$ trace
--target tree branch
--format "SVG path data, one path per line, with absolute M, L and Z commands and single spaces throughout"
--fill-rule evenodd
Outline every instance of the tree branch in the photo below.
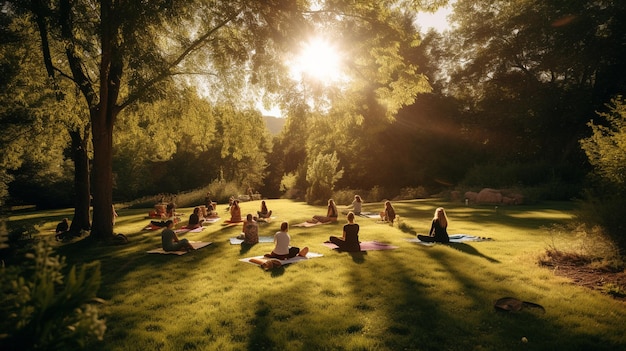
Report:
M 174 61 L 170 62 L 167 69 L 136 90 L 135 92 L 131 93 L 123 103 L 119 105 L 119 109 L 121 110 L 133 103 L 143 96 L 148 89 L 169 76 L 173 75 L 172 69 L 182 62 L 187 57 L 193 52 L 198 49 L 207 42 L 207 39 L 220 29 L 236 18 L 244 9 L 240 8 L 227 18 L 191 43 Z

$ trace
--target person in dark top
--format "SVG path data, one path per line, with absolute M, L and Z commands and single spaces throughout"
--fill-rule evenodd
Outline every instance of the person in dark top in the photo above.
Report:
M 353 212 L 349 212 L 347 216 L 348 223 L 344 225 L 343 230 L 343 237 L 341 238 L 334 236 L 330 236 L 329 241 L 338 246 L 339 251 L 356 252 L 360 252 L 360 244 L 358 235 L 359 231 L 359 225 L 354 222 L 355 216 Z
M 265 201 L 263 200 L 261 203 L 261 209 L 262 210 L 258 211 L 257 210 L 258 218 L 264 219 L 262 218 L 270 218 L 272 214 L 272 212 L 270 209 L 269 211 Z
M 68 218 L 64 218 L 57 226 L 55 232 L 55 236 L 56 240 L 61 240 L 65 239 L 67 234 L 68 234 L 69 228 L 69 222 Z
M 438 207 L 435 211 L 434 217 L 433 217 L 430 230 L 428 235 L 418 235 L 418 239 L 422 241 L 429 242 L 449 243 L 449 237 L 447 232 L 448 222 L 447 216 L 445 211 L 443 207 Z
M 195 207 L 192 214 L 190 215 L 187 227 L 188 229 L 192 229 L 199 228 L 201 225 L 199 213 L 200 213 L 200 209 L 199 207 Z
M 175 223 L 171 220 L 166 220 L 166 228 L 163 230 L 161 235 L 162 239 L 162 244 L 163 250 L 168 251 L 177 251 L 182 250 L 191 251 L 195 249 L 187 239 L 179 239 L 173 229 Z

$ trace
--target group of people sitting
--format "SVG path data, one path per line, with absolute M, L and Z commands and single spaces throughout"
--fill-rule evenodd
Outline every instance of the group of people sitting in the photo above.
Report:
M 234 199 L 229 205 L 228 210 L 230 213 L 231 219 L 227 222 L 234 223 L 242 222 L 241 207 L 240 209 L 239 200 Z M 263 221 L 267 222 L 271 219 L 272 211 L 268 209 L 268 208 L 264 199 L 261 203 L 261 207 L 259 211 L 257 211 L 257 216 L 253 218 L 256 221 Z
M 256 216 L 249 214 L 242 221 L 239 200 L 234 200 L 229 207 L 232 222 L 242 222 L 242 233 L 239 238 L 243 240 L 243 245 L 253 245 L 259 243 L 258 222 L 270 220 L 272 213 L 265 201 L 261 201 L 261 207 Z M 330 236 L 328 241 L 338 246 L 339 250 L 350 252 L 360 252 L 359 231 L 360 227 L 355 221 L 355 216 L 361 213 L 363 200 L 356 194 L 354 200 L 351 205 L 352 209 L 346 216 L 347 222 L 343 227 L 342 237 Z M 289 226 L 287 222 L 283 222 L 278 232 L 274 236 L 275 249 L 265 257 L 284 259 L 294 257 L 298 255 L 305 256 L 308 251 L 307 247 L 301 249 L 290 246 Z M 448 220 L 444 207 L 438 207 L 435 212 L 428 235 L 417 235 L 420 241 L 448 243 L 450 239 L 447 232 Z M 173 228 L 176 223 L 172 218 L 159 224 L 164 227 L 161 235 L 162 239 L 162 246 L 165 251 L 193 250 L 193 247 L 187 239 L 179 239 Z M 315 215 L 308 223 L 321 223 L 336 222 L 338 217 L 337 207 L 333 199 L 329 199 L 328 202 L 326 215 Z M 186 229 L 194 229 L 200 227 L 207 213 L 203 213 L 200 207 L 195 207 L 189 219 Z M 385 201 L 384 210 L 380 212 L 381 221 L 392 222 L 396 219 L 396 213 L 390 201 Z M 65 218 L 57 225 L 55 236 L 58 240 L 63 240 L 69 231 L 69 220 Z M 207 208 L 209 216 L 216 216 L 214 204 L 207 195 Z

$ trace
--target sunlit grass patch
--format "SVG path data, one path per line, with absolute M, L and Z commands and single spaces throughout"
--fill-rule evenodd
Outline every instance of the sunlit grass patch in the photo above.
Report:
M 573 285 L 568 280 L 537 264 L 538 256 L 555 241 L 559 248 L 580 245 L 579 236 L 564 231 L 550 232 L 553 224 L 566 222 L 570 212 L 569 205 L 550 203 L 544 216 L 542 206 L 510 207 L 497 212 L 491 207 L 472 207 L 429 199 L 393 203 L 402 218 L 400 226 L 377 223 L 376 219 L 357 217 L 361 241 L 378 240 L 397 245 L 399 249 L 352 254 L 333 251 L 321 244 L 331 235 L 340 236 L 345 217 L 337 223 L 307 228 L 291 227 L 292 244 L 325 255 L 267 272 L 254 265 L 240 262 L 240 258 L 261 255 L 272 250 L 273 244 L 258 244 L 246 251 L 238 245 L 229 245 L 228 238 L 238 235 L 242 227 L 225 227 L 218 223 L 208 225 L 203 232 L 183 235 L 190 240 L 213 241 L 212 245 L 182 256 L 148 255 L 145 251 L 160 246 L 160 231 L 144 231 L 146 209 L 120 209 L 115 231 L 125 233 L 131 241 L 124 246 L 87 245 L 74 243 L 59 245 L 70 261 L 101 260 L 103 280 L 100 296 L 108 301 L 103 307 L 108 327 L 104 342 L 90 345 L 93 350 L 419 350 L 439 349 L 460 350 L 510 350 L 523 348 L 521 338 L 526 336 L 528 349 L 581 349 L 610 350 L 626 345 L 622 325 L 626 324 L 626 307 L 609 296 Z M 435 208 L 444 205 L 450 218 L 449 232 L 492 237 L 492 241 L 445 245 L 423 246 L 405 240 L 427 231 Z M 287 200 L 267 200 L 277 219 L 260 227 L 260 235 L 274 235 L 282 221 L 295 224 L 325 212 L 325 206 L 312 206 Z M 503 296 L 513 296 L 544 305 L 546 313 L 525 312 L 506 314 L 495 312 L 493 302 Z M 242 213 L 255 213 L 261 202 L 242 202 Z M 364 211 L 380 211 L 383 203 L 365 203 Z M 47 222 L 41 223 L 41 228 L 52 228 L 60 213 L 55 213 Z M 190 208 L 180 208 L 184 224 L 191 212 Z M 217 208 L 222 219 L 228 218 L 224 203 Z

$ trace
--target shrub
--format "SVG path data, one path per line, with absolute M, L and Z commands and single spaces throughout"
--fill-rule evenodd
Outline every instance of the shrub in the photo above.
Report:
M 82 265 L 78 271 L 74 265 L 65 276 L 62 272 L 65 266 L 65 257 L 52 256 L 52 248 L 42 240 L 34 247 L 34 253 L 26 254 L 26 264 L 19 266 L 3 267 L 0 277 L 2 289 L 0 293 L 3 302 L 0 306 L 4 317 L 0 322 L 0 327 L 3 333 L 0 337 L 0 349 L 9 350 L 55 350 L 83 348 L 90 339 L 102 340 L 106 327 L 105 321 L 98 318 L 98 309 L 93 303 L 102 301 L 95 296 L 100 286 L 100 265 L 99 261 Z
M 306 179 L 309 184 L 306 197 L 308 203 L 315 204 L 323 203 L 331 197 L 336 183 L 343 175 L 343 169 L 338 170 L 339 162 L 336 152 L 332 154 L 319 154 L 313 161 L 307 169 L 306 175 Z
M 332 197 L 337 205 L 351 205 L 354 200 L 354 196 L 357 195 L 361 195 L 362 198 L 364 193 L 362 190 L 347 189 L 343 189 L 345 190 L 341 190 L 335 191 L 332 195 Z
M 385 198 L 389 198 L 391 197 L 386 197 L 384 189 L 378 186 L 374 186 L 369 192 L 368 196 L 366 197 L 368 202 L 379 202 L 383 200 Z
M 404 200 L 419 199 L 428 198 L 429 196 L 428 192 L 426 190 L 423 186 L 421 186 L 414 188 L 410 187 L 402 188 L 398 197 L 396 198 L 399 200 Z

